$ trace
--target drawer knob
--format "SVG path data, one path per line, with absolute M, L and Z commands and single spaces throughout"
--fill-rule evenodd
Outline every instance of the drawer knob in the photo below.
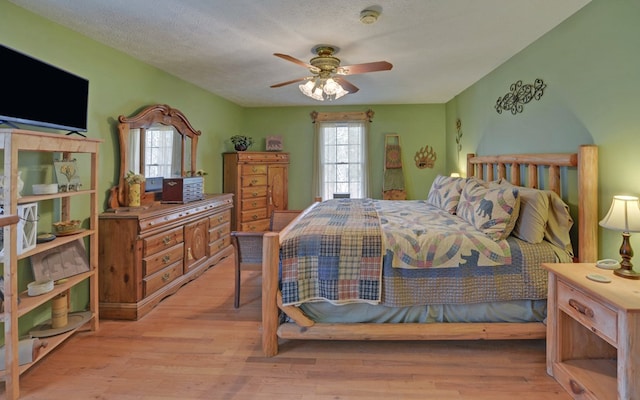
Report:
M 167 263 L 170 261 L 170 257 L 169 255 L 165 255 L 162 259 L 162 262 L 166 264 Z
M 258 216 L 256 215 L 254 215 L 252 216 L 253 220 L 257 220 L 258 218 Z
M 575 394 L 580 394 L 584 393 L 584 388 L 578 383 L 575 380 L 571 379 L 570 378 L 569 383 L 570 387 L 572 392 Z
M 170 277 L 170 273 L 168 272 L 167 272 L 163 274 L 162 279 L 163 282 L 167 282 L 168 281 Z
M 252 179 L 250 185 L 254 185 L 258 183 L 258 180 L 256 179 Z
M 594 317 L 594 313 L 592 309 L 591 309 L 585 305 L 574 299 L 570 299 L 569 301 L 569 305 L 577 311 L 582 314 L 588 316 L 586 317 L 592 318 Z
M 255 167 L 252 167 L 252 172 L 256 172 L 259 170 Z
M 162 240 L 162 241 L 164 245 L 168 245 L 171 241 L 171 237 L 169 236 L 165 236 Z

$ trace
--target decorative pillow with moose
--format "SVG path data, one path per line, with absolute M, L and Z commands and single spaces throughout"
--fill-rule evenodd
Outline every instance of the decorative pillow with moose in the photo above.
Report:
M 485 182 L 474 178 L 469 178 L 464 186 L 456 212 L 456 214 L 470 223 L 477 229 L 491 238 L 495 240 L 502 240 L 509 236 L 515 225 L 519 214 L 520 202 L 519 191 L 517 187 L 506 186 L 502 188 L 488 188 Z

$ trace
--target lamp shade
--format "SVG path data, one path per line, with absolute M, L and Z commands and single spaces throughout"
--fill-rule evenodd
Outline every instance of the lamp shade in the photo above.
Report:
M 632 196 L 625 196 L 619 195 L 614 197 L 610 209 L 604 218 L 600 221 L 599 225 L 607 229 L 615 230 L 625 232 L 640 232 L 640 206 L 638 197 Z

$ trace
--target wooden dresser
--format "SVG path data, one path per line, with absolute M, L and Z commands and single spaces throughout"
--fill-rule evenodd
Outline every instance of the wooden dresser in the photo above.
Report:
M 205 195 L 205 199 L 184 204 L 162 204 L 157 202 L 136 208 L 123 207 L 101 214 L 99 218 L 99 258 L 100 262 L 99 299 L 100 314 L 104 318 L 136 320 L 145 315 L 164 298 L 174 293 L 183 285 L 201 275 L 206 269 L 232 253 L 230 238 L 230 228 L 233 194 Z
M 228 193 L 234 193 L 234 207 L 232 213 L 232 230 L 243 231 L 268 231 L 270 216 L 273 210 L 286 210 L 288 206 L 288 176 L 289 154 L 278 152 L 245 152 L 224 153 L 223 192 Z

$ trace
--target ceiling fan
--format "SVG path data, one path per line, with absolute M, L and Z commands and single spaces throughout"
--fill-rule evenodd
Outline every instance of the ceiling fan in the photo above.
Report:
M 334 56 L 339 50 L 336 46 L 328 45 L 317 45 L 311 50 L 318 56 L 311 58 L 309 64 L 289 55 L 278 53 L 274 53 L 275 56 L 302 66 L 308 68 L 312 76 L 299 78 L 269 86 L 272 88 L 280 87 L 299 82 L 307 81 L 299 86 L 300 90 L 306 95 L 319 101 L 336 99 L 344 95 L 357 92 L 359 88 L 352 84 L 342 77 L 346 75 L 353 75 L 392 69 L 392 64 L 385 61 L 381 61 L 344 66 L 340 66 L 340 59 Z

